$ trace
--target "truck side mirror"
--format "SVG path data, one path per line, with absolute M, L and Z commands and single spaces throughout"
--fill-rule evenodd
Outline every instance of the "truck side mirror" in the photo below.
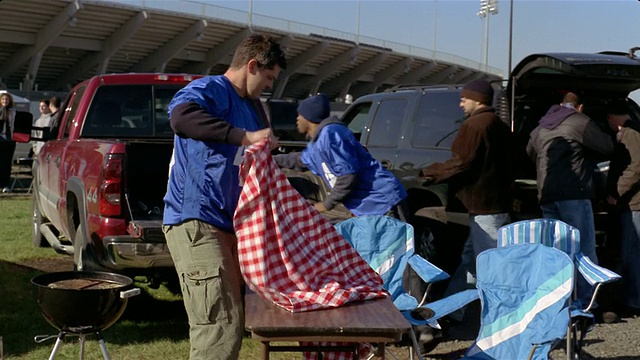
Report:
M 15 116 L 12 140 L 16 142 L 25 143 L 29 142 L 31 138 L 31 132 L 33 121 L 33 116 L 30 112 L 22 111 L 17 111 Z

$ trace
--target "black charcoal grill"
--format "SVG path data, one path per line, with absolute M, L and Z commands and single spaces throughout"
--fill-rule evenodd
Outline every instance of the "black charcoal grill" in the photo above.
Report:
M 116 322 L 125 310 L 128 298 L 139 294 L 141 289 L 132 287 L 133 281 L 128 277 L 122 275 L 104 272 L 55 272 L 36 276 L 30 281 L 37 287 L 37 301 L 45 320 L 60 331 L 49 360 L 54 358 L 66 335 L 72 334 L 80 337 L 80 360 L 84 355 L 84 342 L 86 334 L 97 334 L 104 359 L 110 360 L 102 332 Z M 57 336 L 54 335 L 40 335 L 35 337 L 35 342 L 41 342 Z

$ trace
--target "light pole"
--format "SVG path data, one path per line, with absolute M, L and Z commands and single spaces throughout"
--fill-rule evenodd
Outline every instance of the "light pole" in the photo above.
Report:
M 486 18 L 485 27 L 485 43 L 484 60 L 485 72 L 488 68 L 488 60 L 489 38 L 489 15 L 492 14 L 494 15 L 498 13 L 498 8 L 497 4 L 498 0 L 481 0 L 480 2 L 481 4 L 479 12 L 476 14 L 481 18 Z
M 357 3 L 357 19 L 356 40 L 356 44 L 360 45 L 359 44 L 360 26 L 360 1 L 358 0 Z
M 435 58 L 435 52 L 437 49 L 437 0 L 434 0 L 434 36 L 433 45 L 434 55 L 433 55 Z
M 253 7 L 253 0 L 250 0 L 249 4 L 248 21 L 248 27 L 251 32 L 252 30 L 252 25 Z

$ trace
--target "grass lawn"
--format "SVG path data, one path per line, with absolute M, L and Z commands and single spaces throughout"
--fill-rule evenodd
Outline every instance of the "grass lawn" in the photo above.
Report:
M 41 259 L 63 257 L 49 248 L 36 248 L 32 245 L 30 213 L 32 200 L 28 197 L 0 197 L 0 271 L 0 334 L 3 338 L 4 359 L 11 360 L 44 359 L 48 358 L 53 348 L 55 338 L 38 344 L 34 342 L 34 335 L 57 335 L 57 330 L 47 323 L 41 315 L 37 305 L 34 287 L 29 280 L 42 272 L 19 264 L 23 262 Z M 180 298 L 172 294 L 162 287 L 157 290 L 148 289 L 141 283 L 135 283 L 145 290 L 141 295 L 130 299 L 125 312 L 118 322 L 104 331 L 104 336 L 111 359 L 135 360 L 188 359 L 189 348 L 187 319 Z M 69 336 L 57 354 L 56 359 L 79 359 L 79 347 L 77 337 Z M 260 359 L 259 342 L 249 338 L 244 338 L 240 359 Z M 87 336 L 85 347 L 85 359 L 102 359 L 100 348 L 94 336 Z M 272 354 L 272 359 L 302 359 L 301 355 L 292 353 Z

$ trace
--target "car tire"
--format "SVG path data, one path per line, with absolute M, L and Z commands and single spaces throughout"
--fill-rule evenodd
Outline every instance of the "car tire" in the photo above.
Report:
M 48 222 L 48 221 L 42 214 L 39 208 L 37 194 L 34 190 L 32 197 L 32 242 L 35 247 L 50 247 L 50 245 L 42 233 L 40 229 L 42 224 Z
M 426 355 L 432 351 L 441 343 L 443 339 L 442 330 L 431 327 L 427 325 L 422 325 L 420 326 L 414 326 L 414 332 L 422 355 Z

